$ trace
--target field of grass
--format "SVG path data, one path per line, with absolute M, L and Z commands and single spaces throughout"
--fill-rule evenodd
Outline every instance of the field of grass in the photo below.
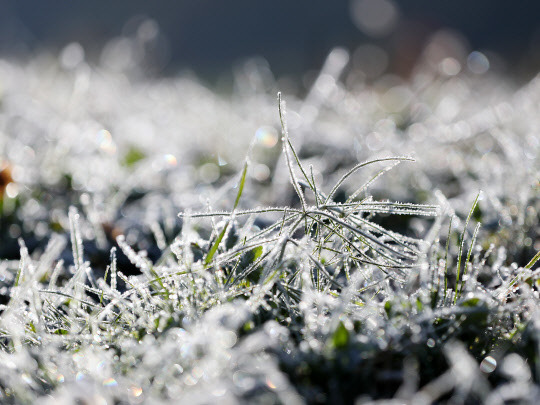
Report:
M 254 61 L 237 70 L 232 93 L 216 94 L 188 74 L 167 78 L 149 78 L 129 66 L 104 67 L 45 53 L 25 61 L 0 60 L 0 404 L 154 404 L 161 403 L 219 404 L 480 403 L 535 403 L 540 396 L 540 322 L 538 253 L 540 249 L 540 77 L 521 85 L 494 73 L 446 72 L 432 66 L 419 66 L 409 82 L 390 75 L 371 82 L 349 67 L 347 52 L 338 48 L 331 53 L 317 78 L 302 95 L 284 93 L 265 64 Z

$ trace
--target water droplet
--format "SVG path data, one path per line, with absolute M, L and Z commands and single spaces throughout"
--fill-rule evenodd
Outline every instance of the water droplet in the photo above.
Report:
M 434 339 L 430 338 L 429 338 L 426 343 L 428 347 L 432 348 L 436 346 L 435 345 L 436 343 Z
M 18 196 L 19 190 L 18 185 L 12 182 L 8 184 L 7 185 L 5 188 L 6 195 L 10 198 L 14 198 Z
M 487 356 L 487 357 L 483 359 L 480 365 L 480 370 L 483 372 L 488 374 L 492 372 L 496 369 L 497 365 L 497 361 L 491 356 Z

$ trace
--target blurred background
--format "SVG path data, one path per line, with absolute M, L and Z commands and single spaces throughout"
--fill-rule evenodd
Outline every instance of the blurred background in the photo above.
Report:
M 208 0 L 187 1 L 141 0 L 118 1 L 50 0 L 0 0 L 0 57 L 15 56 L 23 58 L 44 49 L 60 52 L 69 44 L 73 44 L 65 58 L 75 60 L 82 50 L 88 60 L 121 68 L 126 60 L 140 62 L 148 73 L 165 75 L 188 69 L 194 71 L 199 77 L 212 81 L 252 57 L 260 55 L 276 76 L 295 78 L 320 68 L 325 58 L 333 47 L 340 46 L 351 52 L 353 66 L 364 72 L 368 80 L 388 71 L 408 78 L 420 58 L 453 57 L 459 64 L 447 62 L 447 69 L 469 68 L 472 72 L 481 74 L 488 69 L 500 70 L 519 79 L 527 79 L 537 71 L 540 64 L 540 2 L 523 0 L 512 5 L 505 1 L 489 0 L 461 0 L 445 1 L 423 0 L 274 0 L 268 3 L 245 0 L 214 1 Z M 125 45 L 129 38 L 136 38 L 144 48 L 146 60 L 137 59 L 137 49 Z

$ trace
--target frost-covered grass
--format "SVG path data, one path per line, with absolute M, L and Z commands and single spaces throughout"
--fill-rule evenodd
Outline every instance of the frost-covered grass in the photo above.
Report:
M 408 83 L 390 75 L 368 84 L 346 69 L 348 56 L 344 50 L 334 50 L 307 95 L 275 97 L 280 87 L 264 65 L 251 63 L 238 72 L 233 94 L 218 96 L 187 75 L 153 80 L 131 71 L 115 71 L 81 62 L 64 65 L 47 53 L 24 63 L 0 60 L 0 365 L 0 402 L 21 404 L 252 403 L 363 403 L 392 398 L 395 403 L 534 403 L 540 395 L 540 332 L 538 252 L 540 248 L 540 79 L 536 78 L 519 88 L 496 74 L 448 76 L 423 65 Z

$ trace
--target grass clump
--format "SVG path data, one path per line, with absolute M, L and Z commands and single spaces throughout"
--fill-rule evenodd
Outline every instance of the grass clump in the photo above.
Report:
M 513 118 L 492 111 L 509 109 L 498 104 L 491 111 L 477 105 L 452 117 L 418 113 L 416 103 L 439 103 L 438 97 L 460 97 L 465 85 L 440 76 L 409 91 L 416 98 L 390 119 L 374 107 L 372 90 L 346 90 L 336 76 L 332 86 L 313 90 L 302 110 L 311 119 L 300 120 L 301 101 L 291 96 L 291 111 L 279 95 L 276 115 L 275 100 L 254 89 L 246 105 L 233 99 L 234 109 L 196 83 L 179 79 L 173 84 L 199 99 L 222 127 L 233 122 L 241 129 L 242 110 L 271 106 L 275 119 L 255 125 L 256 140 L 245 139 L 214 154 L 187 138 L 180 147 L 174 133 L 149 144 L 145 134 L 114 137 L 98 129 L 99 106 L 91 104 L 73 114 L 73 126 L 56 123 L 63 135 L 45 142 L 34 127 L 27 128 L 31 151 L 2 133 L 3 153 L 10 158 L 10 194 L 3 193 L 2 240 L 18 239 L 16 253 L 0 262 L 1 303 L 0 329 L 0 398 L 2 403 L 236 403 L 367 403 L 392 399 L 398 402 L 507 403 L 514 401 L 533 404 L 539 390 L 538 254 L 535 250 L 538 231 L 538 187 L 530 182 L 539 171 L 527 154 L 538 153 L 538 144 L 527 138 L 527 151 L 517 143 L 526 131 Z M 178 131 L 189 131 L 201 113 L 187 103 L 182 110 L 163 83 L 146 84 L 158 94 L 163 111 L 184 111 Z M 355 150 L 327 136 L 326 130 L 341 135 L 358 127 L 371 129 Z M 531 112 L 538 85 L 535 80 L 510 97 Z M 150 114 L 140 117 L 140 126 L 153 133 L 170 128 Z M 11 118 L 19 91 L 9 90 L 1 112 Z M 142 108 L 136 84 L 126 87 L 134 110 Z M 39 126 L 40 107 L 23 119 Z M 430 132 L 447 134 L 447 127 L 455 129 L 454 137 L 437 138 Z M 83 132 L 82 141 L 69 138 L 74 126 Z M 7 63 L 0 67 L 12 76 L 19 74 Z M 327 100 L 347 100 L 347 109 Z M 107 76 L 94 84 L 106 88 Z M 443 83 L 447 90 L 442 96 L 436 91 Z M 487 84 L 480 94 L 491 98 Z M 504 176 L 503 168 L 520 167 Z M 126 112 L 112 110 L 120 120 Z M 248 151 L 245 161 L 237 150 Z M 504 129 L 509 137 L 497 137 Z

